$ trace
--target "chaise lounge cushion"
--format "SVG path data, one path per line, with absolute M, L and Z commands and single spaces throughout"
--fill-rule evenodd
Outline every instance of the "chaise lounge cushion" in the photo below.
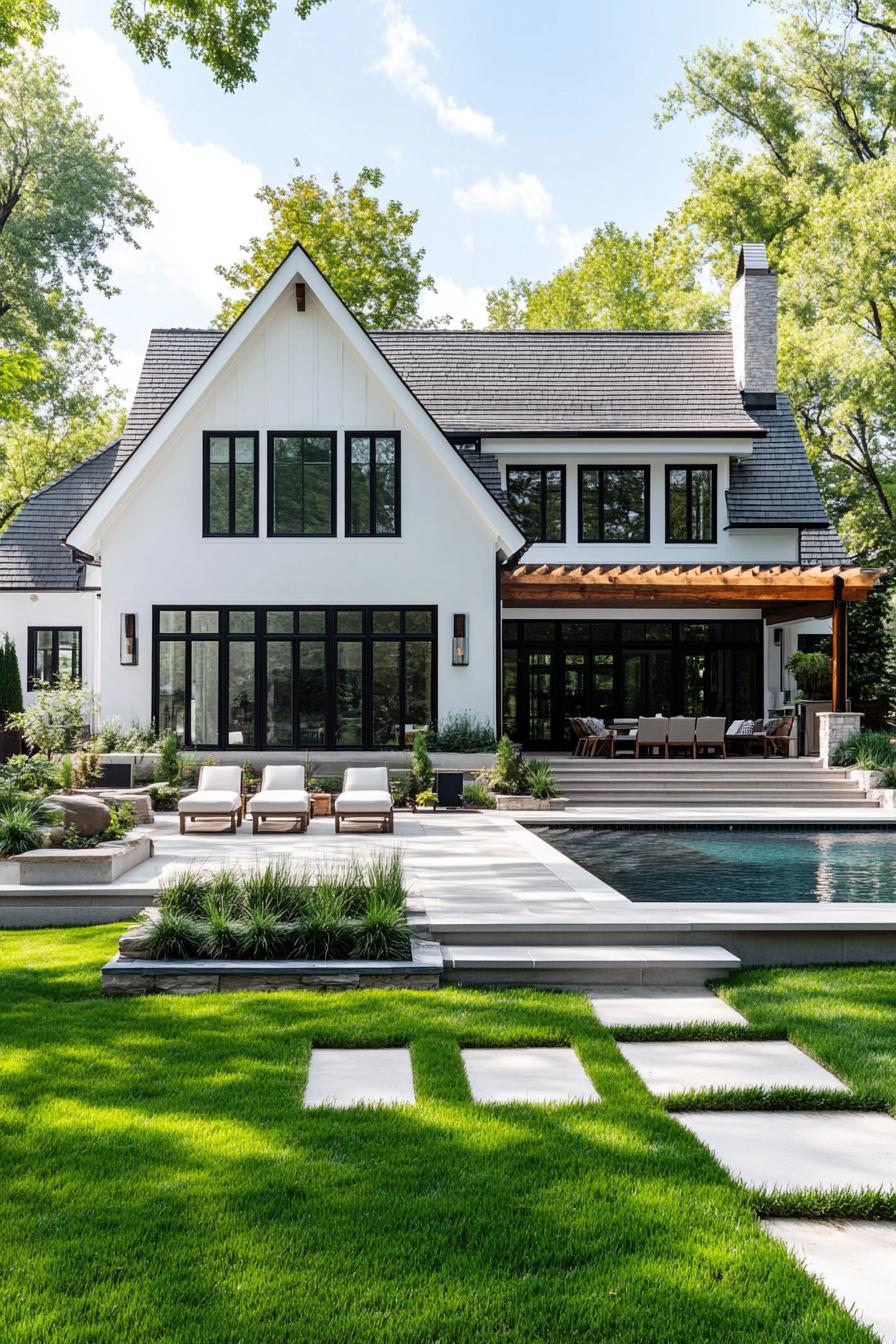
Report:
M 241 788 L 242 784 L 242 772 L 239 766 L 202 766 L 200 771 L 197 791 L 179 800 L 179 812 L 191 815 L 214 813 L 223 814 L 236 812 L 242 808 Z
M 260 791 L 249 800 L 248 812 L 264 815 L 306 813 L 310 811 L 310 799 L 305 787 L 305 772 L 303 766 L 274 765 L 264 767 Z
M 343 790 L 335 800 L 335 812 L 352 812 L 376 814 L 391 813 L 393 802 L 389 788 L 388 771 L 385 767 L 353 767 L 346 770 L 343 782 Z

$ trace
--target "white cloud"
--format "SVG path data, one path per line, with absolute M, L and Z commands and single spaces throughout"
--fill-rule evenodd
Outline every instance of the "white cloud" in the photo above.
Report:
M 464 212 L 471 213 L 480 211 L 499 212 L 521 211 L 528 219 L 543 220 L 551 214 L 553 207 L 552 196 L 538 177 L 532 173 L 519 172 L 514 179 L 502 172 L 497 178 L 485 177 L 467 187 L 454 188 L 453 200 Z
M 579 256 L 592 235 L 592 229 L 571 230 L 566 224 L 547 225 L 539 224 L 535 231 L 536 240 L 541 246 L 557 249 L 561 252 L 564 264 L 571 262 Z
M 214 264 L 236 260 L 241 244 L 266 227 L 267 211 L 254 197 L 262 182 L 261 170 L 215 142 L 196 144 L 177 137 L 162 106 L 140 92 L 135 76 L 113 45 L 92 29 L 51 33 L 46 45 L 67 69 L 75 93 L 91 117 L 102 116 L 104 130 L 121 144 L 141 189 L 152 199 L 156 208 L 152 228 L 139 233 L 140 252 L 120 242 L 109 249 L 108 260 L 124 289 L 139 295 L 149 308 L 152 295 L 167 289 L 166 304 L 180 290 L 180 309 L 186 297 L 192 314 L 198 302 L 208 320 L 223 284 L 214 273 Z M 162 316 L 162 320 L 179 320 L 177 311 Z
M 465 287 L 446 277 L 436 277 L 436 290 L 427 291 L 421 296 L 420 313 L 425 320 L 450 314 L 455 324 L 465 319 L 480 328 L 487 324 L 486 289 L 479 286 Z
M 421 52 L 436 55 L 436 48 L 430 39 L 420 31 L 395 0 L 387 0 L 383 6 L 385 53 L 376 63 L 374 68 L 384 73 L 398 91 L 410 96 L 433 110 L 440 125 L 455 133 L 466 135 L 494 145 L 503 143 L 505 136 L 498 132 L 491 117 L 467 105 L 460 105 L 454 97 L 445 94 L 431 80 L 428 66 L 420 57 Z
M 474 251 L 476 244 L 474 235 L 469 232 L 465 232 L 462 239 L 465 250 L 469 253 Z

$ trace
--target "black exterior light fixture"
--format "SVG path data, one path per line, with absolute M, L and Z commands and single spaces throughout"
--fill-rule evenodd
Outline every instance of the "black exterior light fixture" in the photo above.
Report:
M 453 617 L 452 648 L 452 666 L 467 666 L 469 662 L 469 615 L 455 613 Z
M 137 618 L 136 613 L 122 613 L 120 619 L 120 665 L 134 666 L 138 664 Z

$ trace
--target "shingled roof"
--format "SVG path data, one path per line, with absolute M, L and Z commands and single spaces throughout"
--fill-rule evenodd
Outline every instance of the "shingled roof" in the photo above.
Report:
M 847 564 L 851 558 L 845 549 L 833 525 L 829 525 L 828 528 L 803 531 L 800 535 L 800 562 L 805 565 L 824 566 Z
M 111 478 L 117 468 L 122 440 L 117 439 L 53 483 L 38 491 L 29 498 L 0 537 L 0 589 L 77 589 L 84 585 L 85 567 L 64 543 L 68 533 Z
M 732 464 L 727 496 L 729 527 L 794 526 L 810 528 L 828 528 L 830 523 L 821 500 L 816 481 L 787 398 L 778 393 L 776 408 L 754 409 L 752 415 L 766 432 L 766 437 L 754 439 L 752 455 Z
M 370 333 L 375 343 L 446 434 L 509 435 L 533 434 L 594 435 L 756 435 L 758 426 L 745 410 L 735 382 L 731 332 L 523 331 L 508 332 L 390 331 Z

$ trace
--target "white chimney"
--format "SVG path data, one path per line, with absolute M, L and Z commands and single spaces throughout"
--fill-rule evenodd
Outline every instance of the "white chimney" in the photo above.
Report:
M 777 385 L 777 276 L 769 268 L 765 245 L 756 243 L 744 243 L 740 250 L 736 281 L 730 292 L 730 311 L 735 379 L 743 395 L 745 405 L 775 405 L 774 396 Z

